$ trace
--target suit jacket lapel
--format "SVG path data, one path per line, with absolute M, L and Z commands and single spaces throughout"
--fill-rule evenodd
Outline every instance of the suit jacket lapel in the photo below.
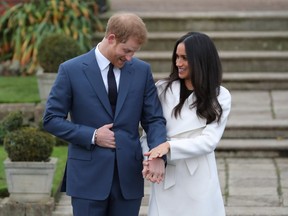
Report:
M 117 102 L 115 114 L 115 119 L 117 116 L 120 112 L 126 98 L 129 90 L 132 78 L 133 72 L 132 68 L 131 66 L 132 62 L 126 62 L 126 63 L 122 69 L 121 67 L 121 72 L 119 86 Z
M 96 60 L 95 55 L 95 49 L 92 49 L 91 51 L 87 53 L 87 58 L 85 62 L 83 62 L 83 70 L 87 78 L 95 92 L 99 99 L 99 100 L 105 108 L 110 115 L 113 116 L 112 111 L 105 87 L 101 74 L 101 72 Z

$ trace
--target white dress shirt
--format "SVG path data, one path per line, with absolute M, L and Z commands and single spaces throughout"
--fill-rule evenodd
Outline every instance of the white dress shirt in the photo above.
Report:
M 108 91 L 108 85 L 107 76 L 109 68 L 110 61 L 99 51 L 99 43 L 96 47 L 95 52 L 96 59 L 101 72 L 102 77 L 107 93 Z M 113 69 L 116 81 L 117 87 L 117 91 L 119 87 L 120 75 L 120 69 L 114 66 L 114 69 Z

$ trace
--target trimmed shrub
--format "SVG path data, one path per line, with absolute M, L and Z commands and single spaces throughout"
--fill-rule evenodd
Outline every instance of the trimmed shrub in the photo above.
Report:
M 3 144 L 4 138 L 7 132 L 15 130 L 21 128 L 23 124 L 23 117 L 21 112 L 19 111 L 14 111 L 16 112 L 11 112 L 6 116 L 3 119 L 0 124 L 0 145 Z
M 4 147 L 11 161 L 49 161 L 49 157 L 51 156 L 55 142 L 55 140 L 53 136 L 49 134 L 32 127 L 24 127 L 17 130 L 7 133 L 4 139 Z
M 49 35 L 43 39 L 39 46 L 40 53 L 39 51 L 38 56 L 39 63 L 43 69 L 44 71 L 42 72 L 57 73 L 59 65 L 63 62 L 74 57 L 83 53 L 77 41 L 70 37 L 63 34 L 51 34 Z

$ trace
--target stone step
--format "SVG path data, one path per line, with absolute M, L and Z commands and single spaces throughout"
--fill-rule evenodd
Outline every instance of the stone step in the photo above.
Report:
M 211 12 L 173 12 L 173 16 L 170 12 L 138 12 L 137 14 L 142 17 L 147 27 L 149 32 L 155 32 L 179 31 L 183 32 L 190 31 L 262 31 L 283 31 L 288 30 L 288 15 L 287 11 L 249 11 L 245 12 L 225 11 L 213 11 Z M 102 23 L 106 24 L 108 19 L 111 15 L 111 12 L 100 16 Z
M 223 138 L 217 147 L 216 152 L 216 157 L 220 158 L 227 157 L 234 157 L 232 158 L 241 157 L 251 157 L 255 158 L 262 157 L 269 158 L 280 157 L 284 157 L 288 155 L 288 139 L 229 139 Z
M 246 73 L 242 72 L 235 72 L 233 73 L 224 73 L 223 76 L 223 86 L 224 86 L 230 90 L 287 90 L 288 88 L 288 73 L 286 72 L 257 72 Z
M 268 139 L 277 140 L 288 139 L 288 121 L 287 119 L 283 120 L 262 120 L 262 119 L 250 121 L 248 119 L 246 122 L 242 114 L 242 118 L 241 120 L 241 115 L 239 115 L 239 121 L 232 121 L 228 120 L 223 136 L 223 139 L 229 139 L 234 140 L 238 139 L 242 140 L 251 139 Z M 233 116 L 237 115 L 234 111 Z
M 229 89 L 230 90 L 287 90 L 288 88 L 288 73 L 286 72 L 252 72 L 248 73 L 244 72 L 225 72 L 223 75 L 223 80 L 222 85 Z M 155 80 L 156 81 L 165 78 L 169 76 L 169 75 L 168 71 L 167 73 L 153 72 L 153 76 Z
M 234 31 L 227 32 L 203 32 L 211 37 L 219 51 L 225 51 L 248 50 L 252 51 L 255 50 L 268 50 L 281 51 L 288 50 L 288 31 L 271 31 L 267 32 L 247 31 L 240 31 L 236 32 Z M 188 32 L 182 32 L 150 32 L 148 35 L 148 42 L 140 49 L 143 51 L 173 51 L 175 42 L 179 38 Z M 94 40 L 93 38 L 95 44 L 103 38 L 104 33 L 96 33 Z
M 247 31 L 239 31 L 237 32 L 233 31 L 227 32 L 228 31 L 223 31 L 219 32 L 203 32 L 211 37 L 219 51 L 238 50 L 251 50 L 249 51 L 258 50 L 277 50 L 279 51 L 284 50 L 288 50 L 288 31 L 271 31 L 267 32 Z M 146 51 L 150 50 L 153 51 L 172 51 L 174 47 L 175 41 L 183 35 L 188 32 L 153 32 L 149 33 L 148 40 L 147 44 L 142 47 L 141 50 Z
M 270 139 L 281 138 L 288 138 L 288 111 L 287 113 L 288 99 L 287 101 L 288 90 L 272 90 L 268 91 L 258 90 L 252 91 L 234 90 L 230 90 L 232 99 L 231 112 L 229 116 L 226 128 L 224 134 L 225 138 L 253 139 L 260 138 Z
M 272 72 L 270 71 L 279 72 L 288 72 L 287 61 L 288 63 L 288 51 L 220 51 L 219 55 L 221 59 L 224 72 L 260 72 Z M 172 51 L 156 51 L 152 52 L 146 51 L 140 51 L 135 54 L 135 56 L 146 61 L 150 63 L 153 71 L 161 72 L 165 72 L 170 71 L 171 63 Z
M 53 212 L 52 216 L 73 216 L 73 213 L 71 203 L 71 199 L 70 197 L 65 195 L 65 193 L 61 193 L 59 197 L 60 198 L 58 202 L 57 202 L 55 206 L 55 210 Z
M 245 139 L 249 138 L 253 139 L 257 139 L 261 138 L 266 139 L 279 139 L 288 138 L 288 121 L 287 119 L 283 120 L 265 120 L 261 119 L 261 121 L 259 120 L 246 120 L 246 121 L 242 119 L 240 114 L 238 118 L 242 120 L 240 121 L 228 121 L 223 137 L 225 138 L 240 139 Z M 235 110 L 234 114 L 234 116 L 236 112 Z M 254 99 L 257 100 L 257 98 Z
M 245 206 L 241 207 L 226 207 L 226 215 L 229 216 L 240 216 L 238 215 L 245 216 L 287 216 L 288 212 L 288 207 L 283 206 L 279 207 L 268 207 L 264 206 L 258 207 L 250 207 Z

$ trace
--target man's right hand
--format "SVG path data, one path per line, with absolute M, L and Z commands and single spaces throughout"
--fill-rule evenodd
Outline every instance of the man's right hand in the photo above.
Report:
M 109 124 L 107 124 L 97 129 L 97 136 L 94 138 L 96 146 L 97 145 L 106 148 L 116 148 L 116 144 L 115 139 L 114 132 L 111 130 L 113 126 L 113 123 Z

